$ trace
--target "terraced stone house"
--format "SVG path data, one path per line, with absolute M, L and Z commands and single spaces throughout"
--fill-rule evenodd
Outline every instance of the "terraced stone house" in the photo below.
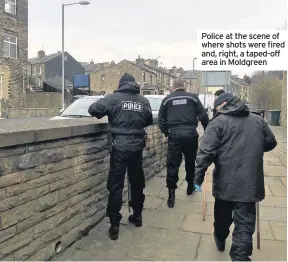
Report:
M 140 85 L 141 89 L 141 93 L 144 95 L 163 95 L 165 91 L 171 88 L 175 76 L 170 73 L 166 70 L 164 68 L 158 67 L 158 63 L 156 59 L 150 60 L 145 60 L 139 56 L 135 61 L 122 60 L 122 61 L 116 64 L 111 63 L 110 66 L 97 71 L 95 71 L 90 74 L 91 84 L 91 91 L 95 94 L 108 94 L 113 93 L 114 90 L 117 89 L 119 81 L 122 75 L 126 72 L 132 74 L 135 78 L 136 82 Z
M 23 107 L 24 101 L 24 90 L 25 90 L 23 78 L 27 74 L 28 64 L 28 0 L 0 0 L 0 101 L 6 103 L 11 108 L 19 108 Z

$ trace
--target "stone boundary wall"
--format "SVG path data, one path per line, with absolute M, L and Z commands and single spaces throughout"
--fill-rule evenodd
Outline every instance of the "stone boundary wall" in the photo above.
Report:
M 56 255 L 56 249 L 61 247 L 61 252 L 87 232 L 104 218 L 108 194 L 106 184 L 109 166 L 109 156 L 107 144 L 107 135 L 108 125 L 105 120 L 84 120 L 49 121 L 35 122 L 22 126 L 14 124 L 7 125 L 4 130 L 0 130 L 0 260 L 9 261 L 29 260 L 40 261 L 51 259 Z M 166 140 L 159 131 L 158 127 L 155 123 L 147 129 L 148 140 L 144 155 L 144 168 L 146 179 L 150 178 L 165 167 L 166 159 Z
M 42 117 L 51 116 L 51 117 L 59 115 L 61 107 L 57 108 L 47 107 L 49 108 L 10 108 L 7 101 L 1 100 L 0 98 L 0 118 L 18 118 L 37 117 Z
M 26 109 L 46 109 L 51 108 L 49 109 L 57 108 L 57 109 L 62 107 L 61 101 L 62 95 L 62 93 L 58 92 L 26 92 L 25 95 L 25 105 Z
M 28 109 L 22 108 L 24 109 L 8 108 L 7 111 L 8 117 L 9 119 L 14 118 L 18 118 L 37 117 L 49 117 L 49 116 L 53 117 L 59 115 L 61 107 L 57 108 L 32 108 Z

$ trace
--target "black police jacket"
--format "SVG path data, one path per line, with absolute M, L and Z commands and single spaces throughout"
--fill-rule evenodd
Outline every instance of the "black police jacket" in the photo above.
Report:
M 145 131 L 144 128 L 147 127 L 153 123 L 153 119 L 151 107 L 148 99 L 140 95 L 140 87 L 137 83 L 133 82 L 124 82 L 123 84 L 119 85 L 118 89 L 112 94 L 110 94 L 100 99 L 91 105 L 88 111 L 90 115 L 95 117 L 99 119 L 107 115 L 110 126 L 110 130 L 113 135 L 145 135 Z
M 205 129 L 209 122 L 208 116 L 197 94 L 189 93 L 182 89 L 178 89 L 164 98 L 160 107 L 158 115 L 158 123 L 160 128 L 162 132 L 166 135 L 174 131 L 181 130 L 186 130 L 195 134 L 197 134 L 196 128 L 197 128 L 199 120 L 200 120 L 203 127 Z
M 264 152 L 272 151 L 277 145 L 275 137 L 265 121 L 261 116 L 249 112 L 248 107 L 238 98 L 236 97 L 231 100 L 219 111 L 217 115 L 209 124 L 202 138 L 197 155 L 194 184 L 201 185 L 204 179 L 205 173 L 213 161 L 215 164 L 215 169 L 213 173 L 213 197 L 226 201 L 245 202 L 255 202 L 262 201 L 265 196 L 263 161 Z

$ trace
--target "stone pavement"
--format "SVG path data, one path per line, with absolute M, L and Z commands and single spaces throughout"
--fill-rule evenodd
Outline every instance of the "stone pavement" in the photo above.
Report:
M 108 220 L 105 219 L 93 229 L 88 235 L 77 242 L 55 259 L 59 261 L 78 260 L 84 261 L 93 260 L 114 260 L 118 261 L 143 260 L 192 261 L 190 260 L 205 261 L 230 261 L 229 252 L 231 244 L 231 233 L 227 241 L 227 247 L 224 253 L 217 252 L 212 234 L 213 230 L 213 204 L 214 200 L 211 193 L 212 183 L 212 166 L 208 169 L 207 183 L 208 187 L 207 196 L 207 212 L 206 221 L 202 222 L 202 193 L 196 193 L 191 197 L 186 195 L 185 171 L 181 166 L 179 188 L 176 192 L 176 204 L 173 210 L 166 207 L 167 190 L 165 186 L 165 170 L 155 178 L 148 182 L 145 190 L 146 194 L 145 210 L 143 214 L 143 228 L 137 228 L 127 223 L 128 213 L 127 205 L 123 206 L 122 212 L 123 216 L 118 241 L 110 241 L 107 234 L 109 226 Z M 254 238 L 254 250 L 252 259 L 256 261 L 287 261 L 287 240 L 286 236 L 287 224 L 287 152 L 286 129 L 276 127 L 272 129 L 278 140 L 278 147 L 272 152 L 265 154 L 265 165 L 266 197 L 260 206 L 261 250 L 256 250 L 256 242 Z

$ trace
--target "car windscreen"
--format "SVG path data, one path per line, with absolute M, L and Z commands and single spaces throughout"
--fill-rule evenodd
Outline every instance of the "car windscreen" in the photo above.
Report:
M 82 98 L 78 99 L 74 102 L 67 108 L 62 112 L 61 116 L 91 116 L 88 111 L 90 106 L 91 105 L 95 102 L 101 98 L 96 98 L 80 99 Z
M 146 98 L 149 100 L 152 111 L 159 111 L 159 109 L 161 105 L 163 98 L 149 97 Z

